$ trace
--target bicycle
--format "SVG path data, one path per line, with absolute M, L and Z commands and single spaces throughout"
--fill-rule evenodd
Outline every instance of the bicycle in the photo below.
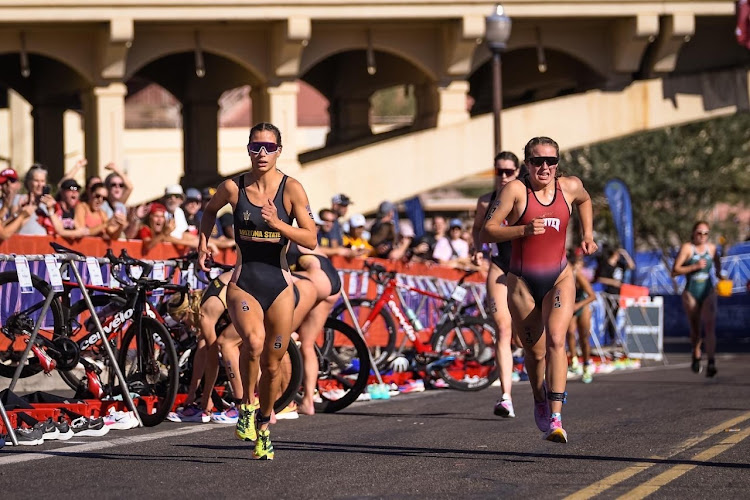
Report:
M 162 421 L 173 405 L 177 389 L 177 356 L 171 337 L 158 313 L 148 300 L 148 294 L 159 287 L 180 291 L 179 286 L 145 277 L 139 277 L 121 289 L 85 284 L 86 291 L 97 292 L 90 297 L 107 338 L 116 353 L 118 365 L 125 377 L 130 395 L 138 400 L 136 406 L 144 426 L 153 426 Z M 36 347 L 44 351 L 29 360 L 19 376 L 24 377 L 57 368 L 63 379 L 73 388 L 87 387 L 97 396 L 118 397 L 113 371 L 109 370 L 109 380 L 103 384 L 101 375 L 111 361 L 100 351 L 103 340 L 100 333 L 94 329 L 90 313 L 84 299 L 71 303 L 72 292 L 79 287 L 78 283 L 63 280 L 63 291 L 54 293 L 47 312 L 41 323 Z M 5 349 L 0 357 L 0 376 L 13 377 L 23 349 L 16 348 L 25 345 L 52 288 L 40 277 L 32 275 L 33 292 L 27 295 L 21 293 L 17 272 L 0 273 L 0 296 L 4 297 L 0 309 L 0 330 L 4 338 Z M 147 275 L 152 265 L 125 257 L 116 258 L 111 253 L 107 256 L 114 265 L 140 266 Z M 56 251 L 82 255 L 53 243 Z M 55 362 L 51 365 L 45 355 Z
M 465 280 L 476 271 L 466 271 L 449 297 L 426 290 L 400 283 L 395 272 L 386 270 L 383 266 L 367 261 L 365 265 L 371 277 L 383 290 L 375 299 L 352 299 L 351 304 L 368 346 L 373 351 L 373 358 L 381 370 L 387 369 L 395 358 L 405 357 L 407 341 L 411 342 L 414 351 L 411 355 L 415 371 L 422 373 L 428 378 L 441 378 L 452 388 L 471 391 L 485 389 L 499 377 L 495 356 L 496 330 L 491 321 L 483 317 L 467 316 L 459 313 L 466 295 Z M 407 305 L 402 294 L 402 290 L 415 293 L 444 303 L 438 310 L 439 318 L 434 329 L 424 328 L 414 312 Z M 344 304 L 339 304 L 330 315 L 349 324 L 355 324 Z M 396 320 L 404 334 L 397 349 L 398 332 Z M 424 335 L 429 335 L 429 341 L 422 340 Z

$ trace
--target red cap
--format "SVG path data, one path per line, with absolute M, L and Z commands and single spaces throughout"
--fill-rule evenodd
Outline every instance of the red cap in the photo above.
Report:
M 152 214 L 157 212 L 161 212 L 165 213 L 167 211 L 165 206 L 163 204 L 159 203 L 152 203 L 148 212 Z
M 18 174 L 14 169 L 10 168 L 6 168 L 0 172 L 0 184 L 3 184 L 9 180 L 18 180 Z

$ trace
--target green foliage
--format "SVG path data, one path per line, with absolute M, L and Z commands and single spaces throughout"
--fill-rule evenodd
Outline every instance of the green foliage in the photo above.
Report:
M 371 104 L 373 117 L 378 117 L 382 120 L 388 121 L 388 117 L 414 117 L 416 109 L 416 102 L 413 92 L 406 92 L 403 85 L 400 85 L 376 91 L 371 97 Z
M 582 179 L 594 202 L 595 230 L 613 241 L 617 239 L 612 217 L 603 190 L 607 181 L 616 177 L 622 179 L 630 189 L 635 227 L 636 247 L 666 248 L 688 239 L 692 226 L 697 220 L 705 219 L 711 222 L 714 234 L 721 234 L 730 242 L 736 241 L 739 228 L 733 221 L 713 221 L 711 214 L 717 203 L 725 202 L 731 205 L 747 204 L 750 197 L 750 113 L 739 113 L 734 115 L 635 135 L 562 153 L 561 167 L 566 175 L 576 175 Z

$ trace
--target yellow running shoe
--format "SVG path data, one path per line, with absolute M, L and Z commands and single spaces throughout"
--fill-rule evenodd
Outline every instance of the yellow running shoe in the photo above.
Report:
M 255 441 L 257 438 L 257 434 L 255 424 L 255 414 L 259 407 L 258 403 L 249 405 L 241 404 L 239 410 L 239 416 L 236 424 L 235 433 L 238 439 L 246 441 Z
M 258 430 L 258 435 L 254 450 L 252 455 L 254 459 L 263 460 L 274 460 L 274 450 L 270 438 L 270 430 L 266 429 L 267 430 Z

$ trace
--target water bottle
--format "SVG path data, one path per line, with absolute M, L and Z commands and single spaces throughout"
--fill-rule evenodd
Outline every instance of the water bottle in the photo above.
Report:
M 406 313 L 409 320 L 415 330 L 420 331 L 424 329 L 424 328 L 419 319 L 415 313 L 412 309 L 407 307 L 406 309 Z

